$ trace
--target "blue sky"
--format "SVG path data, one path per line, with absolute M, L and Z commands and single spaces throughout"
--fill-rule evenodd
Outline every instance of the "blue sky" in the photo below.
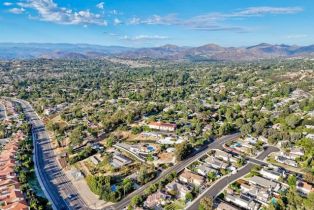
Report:
M 204 44 L 213 43 L 225 46 L 246 46 L 260 43 L 310 45 L 314 43 L 314 1 L 309 0 L 190 0 L 1 0 L 0 11 L 0 42 L 33 42 L 56 43 L 84 43 L 106 45 L 117 45 L 137 47 L 145 47 L 158 46 L 166 44 L 174 44 L 182 46 L 199 46 Z

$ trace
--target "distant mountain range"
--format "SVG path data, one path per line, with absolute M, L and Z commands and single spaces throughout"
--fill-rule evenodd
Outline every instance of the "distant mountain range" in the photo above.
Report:
M 287 58 L 296 57 L 314 57 L 314 45 L 307 46 L 287 45 L 275 45 L 264 43 L 258 45 L 246 47 L 224 47 L 214 44 L 210 44 L 198 47 L 182 47 L 174 45 L 165 45 L 160 47 L 146 48 L 132 48 L 117 46 L 106 46 L 83 44 L 46 44 L 30 43 L 26 44 L 18 43 L 0 43 L 0 59 L 8 60 L 9 59 L 31 59 L 36 58 L 59 59 L 81 59 L 100 58 L 106 56 L 113 56 L 122 58 L 139 59 L 154 59 L 177 60 L 206 61 L 237 61 L 278 58 L 281 57 Z

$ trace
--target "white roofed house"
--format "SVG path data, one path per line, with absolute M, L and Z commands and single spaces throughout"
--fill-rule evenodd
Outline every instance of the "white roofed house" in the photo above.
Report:
M 292 148 L 292 149 L 286 152 L 281 152 L 281 155 L 286 158 L 291 160 L 295 160 L 301 156 L 305 155 L 304 154 L 304 151 L 302 149 L 298 148 Z
M 203 163 L 201 164 L 200 165 L 196 167 L 196 172 L 201 175 L 203 176 L 207 176 L 210 172 L 214 172 L 216 174 L 219 172 L 215 169 L 211 168 L 209 164 L 205 163 Z
M 253 198 L 249 196 L 242 194 L 238 196 L 239 195 L 232 195 L 228 194 L 225 196 L 225 200 L 245 209 L 252 210 L 258 210 L 260 208 L 260 204 L 257 202 L 255 202 Z
M 172 181 L 172 182 L 166 185 L 165 187 L 167 192 L 175 192 L 177 197 L 177 198 L 181 199 L 185 199 L 186 194 L 189 192 L 191 192 L 191 189 L 186 185 L 182 184 L 177 181 Z
M 277 156 L 276 155 L 275 159 L 277 162 L 285 164 L 290 166 L 297 167 L 298 167 L 298 165 L 296 161 L 294 160 L 289 159 L 284 156 L 279 156 L 281 155 Z
M 207 157 L 204 161 L 209 164 L 212 168 L 217 169 L 226 169 L 228 166 L 228 164 L 222 161 L 217 159 L 217 158 L 210 156 L 208 157 Z
M 262 177 L 256 176 L 254 176 L 252 177 L 248 180 L 250 184 L 252 184 L 260 186 L 265 188 L 269 190 L 271 190 L 277 192 L 280 190 L 281 186 L 279 183 L 272 181 L 268 179 L 266 179 Z
M 286 159 L 284 163 L 291 166 L 296 167 L 298 167 L 298 163 L 294 160 L 287 159 L 287 161 Z
M 267 204 L 267 203 L 271 196 L 271 193 L 268 192 L 267 189 L 256 185 L 243 183 L 240 186 L 242 192 L 250 195 L 254 197 L 260 202 Z
M 290 150 L 290 154 L 297 157 L 304 156 L 304 150 L 301 148 L 293 148 Z
M 219 159 L 221 159 L 227 162 L 229 162 L 230 158 L 232 157 L 232 155 L 226 152 L 220 150 L 216 150 L 215 153 L 215 157 Z
M 264 177 L 269 179 L 278 181 L 283 175 L 284 174 L 277 171 L 263 168 L 260 172 L 260 174 Z
M 129 164 L 132 163 L 132 160 L 125 156 L 119 153 L 116 153 L 115 155 L 114 153 L 111 164 L 114 166 L 112 167 L 119 168 L 121 167 Z
M 178 138 L 170 136 L 166 136 L 168 137 L 158 139 L 157 142 L 161 144 L 169 144 L 167 145 L 179 144 L 185 141 L 183 138 L 179 137 Z
M 308 134 L 307 133 L 306 138 L 312 139 L 310 140 L 314 140 L 314 134 Z M 314 111 L 313 110 L 313 112 L 314 112 Z
M 250 137 L 246 137 L 244 140 L 244 141 L 254 145 L 257 143 L 257 139 L 255 137 L 249 136 Z

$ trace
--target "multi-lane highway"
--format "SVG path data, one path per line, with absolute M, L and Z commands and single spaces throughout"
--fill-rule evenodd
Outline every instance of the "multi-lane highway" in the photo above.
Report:
M 73 185 L 68 179 L 59 166 L 47 132 L 44 125 L 32 107 L 28 102 L 21 100 L 16 99 L 12 100 L 20 104 L 27 119 L 32 125 L 32 131 L 34 146 L 34 159 L 36 174 L 43 190 L 46 196 L 52 204 L 53 208 L 58 210 L 65 209 L 89 209 L 84 202 L 77 192 L 76 188 Z M 69 195 L 73 195 L 71 199 L 68 198 Z
M 26 117 L 33 126 L 32 130 L 33 134 L 35 151 L 34 154 L 34 159 L 37 176 L 45 194 L 52 204 L 55 209 L 89 209 L 84 201 L 77 192 L 76 188 L 73 185 L 68 179 L 62 170 L 59 166 L 47 132 L 43 123 L 30 104 L 26 101 L 17 99 L 12 100 L 20 104 Z M 152 184 L 156 183 L 174 171 L 178 173 L 190 164 L 204 155 L 211 149 L 222 149 L 223 145 L 229 141 L 234 140 L 239 137 L 239 133 L 225 136 L 218 139 L 194 152 L 190 157 L 183 161 L 162 172 L 157 178 L 136 190 L 119 202 L 105 208 L 106 209 L 114 209 L 121 210 L 129 204 L 132 197 L 143 194 L 144 190 L 148 188 Z M 69 195 L 74 195 L 70 200 L 68 197 Z

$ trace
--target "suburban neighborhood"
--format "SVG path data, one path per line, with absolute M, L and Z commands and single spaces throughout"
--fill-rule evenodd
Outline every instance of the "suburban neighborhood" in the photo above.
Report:
M 0 210 L 314 210 L 314 0 L 149 0 L 2 0 L 0 4 Z
M 136 88 L 143 82 L 134 80 L 124 87 L 130 92 L 121 91 L 113 95 L 88 98 L 95 91 L 91 88 L 82 87 L 80 96 L 75 88 L 64 87 L 58 94 L 45 88 L 46 84 L 41 84 L 44 91 L 38 99 L 33 94 L 35 86 L 29 84 L 27 89 L 32 91 L 25 92 L 24 86 L 16 87 L 8 81 L 5 73 L 6 88 L 1 89 L 3 96 L 0 101 L 1 185 L 1 209 L 30 209 L 37 208 L 66 209 L 75 206 L 84 209 L 170 209 L 204 210 L 211 209 L 284 209 L 287 205 L 296 208 L 310 209 L 314 194 L 313 153 L 313 92 L 311 84 L 314 75 L 304 71 L 293 73 L 283 69 L 281 74 L 271 73 L 272 77 L 264 75 L 259 64 L 254 64 L 256 76 L 250 80 L 246 69 L 238 71 L 236 78 L 247 77 L 241 83 L 233 84 L 232 76 L 227 74 L 227 82 L 223 82 L 221 76 L 202 87 L 194 84 L 200 73 L 207 67 L 199 64 L 196 71 L 192 65 L 189 73 L 172 72 L 182 76 L 182 88 L 188 84 L 193 87 L 193 91 L 172 101 L 160 91 L 158 99 L 140 99 L 140 89 Z M 15 61 L 11 64 L 17 70 L 29 63 Z M 304 83 L 301 87 L 289 77 L 303 77 Z M 53 63 L 62 61 L 41 61 L 47 70 Z M 182 91 L 161 80 L 171 91 Z M 297 65 L 310 65 L 311 62 L 295 61 Z M 232 73 L 234 66 L 225 65 Z M 113 84 L 106 86 L 113 91 Z M 275 84 L 271 80 L 283 80 Z M 289 69 L 289 62 L 283 64 Z M 84 64 L 78 63 L 77 69 Z M 216 73 L 209 71 L 212 77 Z M 34 65 L 33 71 L 37 71 Z

